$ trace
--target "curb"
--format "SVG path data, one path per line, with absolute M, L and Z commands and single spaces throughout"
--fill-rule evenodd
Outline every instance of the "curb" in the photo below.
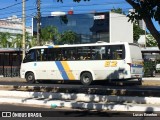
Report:
M 155 81 L 160 81 L 160 78 L 150 77 L 146 77 L 148 78 L 142 78 L 142 80 L 146 81 L 157 80 Z
M 14 103 L 32 105 L 36 105 L 45 106 L 53 108 L 59 107 L 76 108 L 96 110 L 103 110 L 122 111 L 160 111 L 160 106 L 154 105 L 156 104 L 160 104 L 160 98 L 154 97 L 135 97 L 107 96 L 96 95 L 80 94 L 72 94 L 60 93 L 32 92 L 11 91 L 5 91 L 1 90 L 0 93 L 0 102 L 3 103 Z M 53 99 L 61 99 L 59 100 L 51 100 Z M 146 104 L 142 104 L 143 103 L 148 103 Z M 132 103 L 127 103 L 130 102 Z M 139 103 L 141 104 L 137 104 L 138 103 Z
M 87 102 L 125 102 L 130 103 L 147 104 L 159 104 L 160 106 L 160 97 L 137 97 L 125 96 L 121 96 L 105 95 L 100 95 L 84 94 L 80 94 L 58 93 L 42 92 L 32 92 L 16 91 L 10 91 L 0 90 L 0 96 L 7 97 L 13 97 L 20 98 L 18 97 L 27 98 L 46 98 L 51 99 L 68 100 L 73 100 Z
M 46 100 L 37 100 L 26 98 L 6 98 L 2 97 L 4 98 L 0 98 L 0 102 L 3 103 L 18 104 L 31 105 L 35 105 L 48 107 L 53 108 L 76 108 L 81 109 L 98 110 L 102 110 L 119 111 L 139 111 L 152 112 L 150 111 L 155 112 L 160 111 L 160 107 L 154 107 L 150 105 L 150 106 L 144 105 L 146 106 L 142 105 L 143 106 L 137 105 L 125 104 L 109 103 L 104 104 L 100 103 L 88 103 L 72 101 L 70 102 L 54 100 L 50 101 Z

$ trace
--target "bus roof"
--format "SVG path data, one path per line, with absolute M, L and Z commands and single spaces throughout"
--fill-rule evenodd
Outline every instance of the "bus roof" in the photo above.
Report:
M 83 44 L 71 44 L 57 45 L 52 44 L 51 46 L 51 44 L 42 46 L 36 46 L 29 49 L 33 49 L 44 48 L 57 48 L 70 47 L 77 47 L 90 46 L 96 46 L 107 45 L 111 45 L 124 44 L 130 44 L 127 42 L 112 42 L 114 43 L 101 42 L 99 43 L 98 41 L 97 43 L 93 43 Z

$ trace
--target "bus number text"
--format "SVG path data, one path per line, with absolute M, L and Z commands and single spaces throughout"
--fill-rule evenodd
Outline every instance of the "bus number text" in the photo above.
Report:
M 105 67 L 116 67 L 117 65 L 117 61 L 109 61 L 111 60 L 105 62 Z

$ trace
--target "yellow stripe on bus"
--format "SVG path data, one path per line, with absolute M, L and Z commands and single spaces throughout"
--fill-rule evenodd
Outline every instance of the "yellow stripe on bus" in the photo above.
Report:
M 59 48 L 59 46 L 57 45 L 52 46 L 55 48 Z
M 65 71 L 67 75 L 70 80 L 75 80 L 75 78 L 71 70 L 70 69 L 69 65 L 68 65 L 67 61 L 61 61 L 62 65 L 63 66 Z

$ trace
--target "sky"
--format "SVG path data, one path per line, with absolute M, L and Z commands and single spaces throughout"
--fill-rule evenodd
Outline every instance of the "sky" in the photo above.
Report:
M 109 11 L 114 8 L 121 8 L 125 10 L 123 11 L 128 11 L 129 8 L 133 8 L 130 5 L 125 2 L 125 0 L 90 0 L 89 2 L 85 2 L 83 1 L 79 3 L 72 2 L 74 1 L 72 0 L 63 0 L 63 3 L 59 2 L 56 1 L 58 0 L 41 0 L 41 12 L 42 16 L 48 16 L 54 11 L 60 11 L 67 12 L 71 9 L 73 9 L 74 13 L 75 14 L 86 13 L 90 13 L 94 11 L 100 12 L 103 11 Z M 8 17 L 13 15 L 17 15 L 18 17 L 22 18 L 22 0 L 1 0 L 0 13 L 0 19 L 4 19 Z M 26 0 L 26 25 L 31 25 L 31 18 L 35 16 L 36 16 L 36 1 L 38 0 Z
M 82 2 L 78 3 L 73 2 L 73 0 L 63 0 L 63 3 L 59 2 L 56 1 L 58 0 L 41 0 L 41 15 L 44 16 L 50 16 L 51 14 L 51 12 L 58 11 L 66 12 L 66 13 L 71 9 L 73 9 L 74 13 L 75 14 L 86 13 L 90 13 L 96 11 L 96 12 L 109 11 L 114 8 L 122 8 L 124 12 L 128 12 L 128 10 L 132 8 L 125 0 L 92 0 L 85 2 L 82 0 Z M 0 19 L 4 19 L 8 17 L 13 15 L 17 15 L 20 18 L 22 18 L 22 0 L 1 0 L 0 13 Z M 26 24 L 27 26 L 31 26 L 32 24 L 32 19 L 35 15 L 36 17 L 36 1 L 38 0 L 26 0 Z M 160 26 L 155 22 L 154 22 L 158 30 L 159 29 L 160 31 Z

